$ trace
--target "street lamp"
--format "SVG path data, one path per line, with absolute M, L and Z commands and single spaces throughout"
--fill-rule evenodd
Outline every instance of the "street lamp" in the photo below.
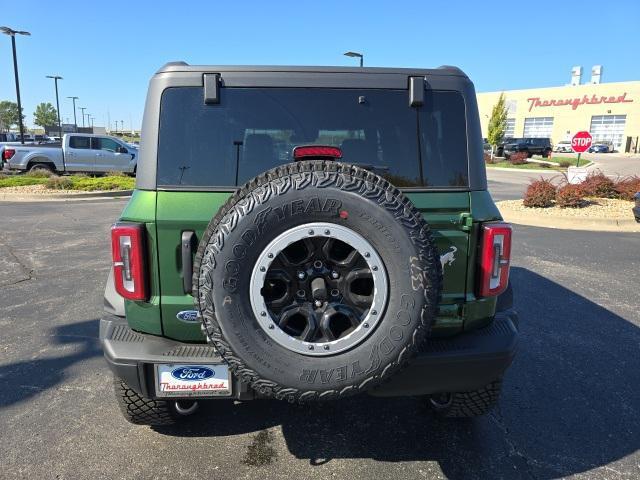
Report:
M 58 80 L 62 80 L 64 78 L 56 75 L 52 76 L 47 75 L 46 78 L 54 79 L 56 96 L 56 101 L 57 115 L 59 132 L 59 136 L 62 137 L 62 133 L 60 115 L 59 101 L 58 90 Z
M 18 112 L 18 118 L 19 128 L 20 132 L 21 144 L 24 144 L 24 128 L 22 120 L 22 109 L 20 96 L 19 81 L 17 62 L 17 58 L 15 40 L 15 35 L 21 35 L 30 36 L 30 33 L 26 31 L 17 31 L 12 29 L 4 26 L 0 27 L 0 31 L 5 34 L 11 36 L 13 57 L 15 81 L 16 89 Z
M 84 129 L 85 125 L 84 121 L 85 115 L 84 110 L 85 112 L 86 108 L 87 107 L 77 107 L 81 110 L 82 116 L 82 126 Z
M 66 98 L 72 99 L 73 103 L 74 119 L 75 132 L 77 133 L 77 127 L 76 106 L 75 101 L 80 98 L 76 96 L 70 96 Z
M 357 52 L 349 51 L 343 54 L 346 56 L 355 58 L 359 58 L 360 67 L 363 67 L 363 54 Z

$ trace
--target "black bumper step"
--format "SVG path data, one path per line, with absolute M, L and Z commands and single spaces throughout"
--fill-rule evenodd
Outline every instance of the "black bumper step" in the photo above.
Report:
M 421 350 L 407 367 L 384 384 L 369 392 L 376 396 L 394 396 L 423 395 L 442 392 L 467 391 L 478 389 L 501 377 L 510 364 L 516 352 L 518 334 L 517 329 L 517 314 L 511 309 L 496 314 L 494 321 L 487 327 L 448 338 L 433 338 L 427 340 Z M 125 318 L 106 314 L 100 321 L 100 339 L 106 360 L 114 373 L 140 394 L 149 397 L 154 397 L 153 365 L 157 363 L 225 363 L 214 347 L 209 345 L 183 343 L 165 338 L 133 331 L 128 326 Z M 234 398 L 248 399 L 253 397 L 253 392 L 234 378 Z

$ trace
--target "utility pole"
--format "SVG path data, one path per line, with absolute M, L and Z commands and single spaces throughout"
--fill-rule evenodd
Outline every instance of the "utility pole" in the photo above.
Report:
M 22 118 L 22 110 L 20 94 L 18 69 L 15 39 L 15 35 L 21 35 L 30 36 L 30 33 L 26 31 L 17 31 L 7 27 L 0 27 L 0 32 L 5 34 L 11 36 L 15 80 L 18 112 L 18 120 L 20 135 L 21 144 L 24 144 L 24 128 Z
M 84 111 L 86 110 L 86 107 L 77 107 L 81 110 L 82 118 L 82 125 L 83 129 L 85 127 L 85 123 L 84 121 L 85 115 Z
M 73 103 L 74 121 L 74 129 L 77 134 L 77 124 L 76 109 L 76 105 L 75 101 L 80 98 L 76 96 L 69 96 L 71 97 L 66 97 L 72 99 Z
M 58 80 L 62 80 L 64 78 L 63 77 L 55 75 L 53 76 L 49 76 L 49 75 L 45 77 L 47 78 L 54 79 L 56 96 L 56 102 L 57 116 L 58 122 L 59 136 L 63 137 L 62 136 L 62 133 L 60 111 L 59 105 L 58 86 Z

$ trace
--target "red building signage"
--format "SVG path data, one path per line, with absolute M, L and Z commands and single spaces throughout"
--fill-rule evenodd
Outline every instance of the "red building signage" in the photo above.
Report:
M 616 96 L 597 96 L 594 94 L 590 97 L 586 94 L 580 97 L 561 99 L 542 99 L 539 97 L 533 97 L 526 99 L 529 103 L 529 112 L 534 108 L 540 107 L 561 106 L 571 106 L 572 110 L 576 110 L 579 106 L 587 104 L 607 104 L 630 103 L 634 100 L 630 98 L 626 98 L 628 92 L 624 92 L 622 95 Z

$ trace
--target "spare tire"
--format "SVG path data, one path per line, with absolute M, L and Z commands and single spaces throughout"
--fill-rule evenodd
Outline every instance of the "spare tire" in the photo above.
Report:
M 420 213 L 401 192 L 380 176 L 356 166 L 328 161 L 304 161 L 278 167 L 254 178 L 233 194 L 209 224 L 199 245 L 194 264 L 194 301 L 203 321 L 203 330 L 235 375 L 261 394 L 291 401 L 323 400 L 356 394 L 377 385 L 399 370 L 419 347 L 435 318 L 442 280 L 441 264 L 428 226 Z

